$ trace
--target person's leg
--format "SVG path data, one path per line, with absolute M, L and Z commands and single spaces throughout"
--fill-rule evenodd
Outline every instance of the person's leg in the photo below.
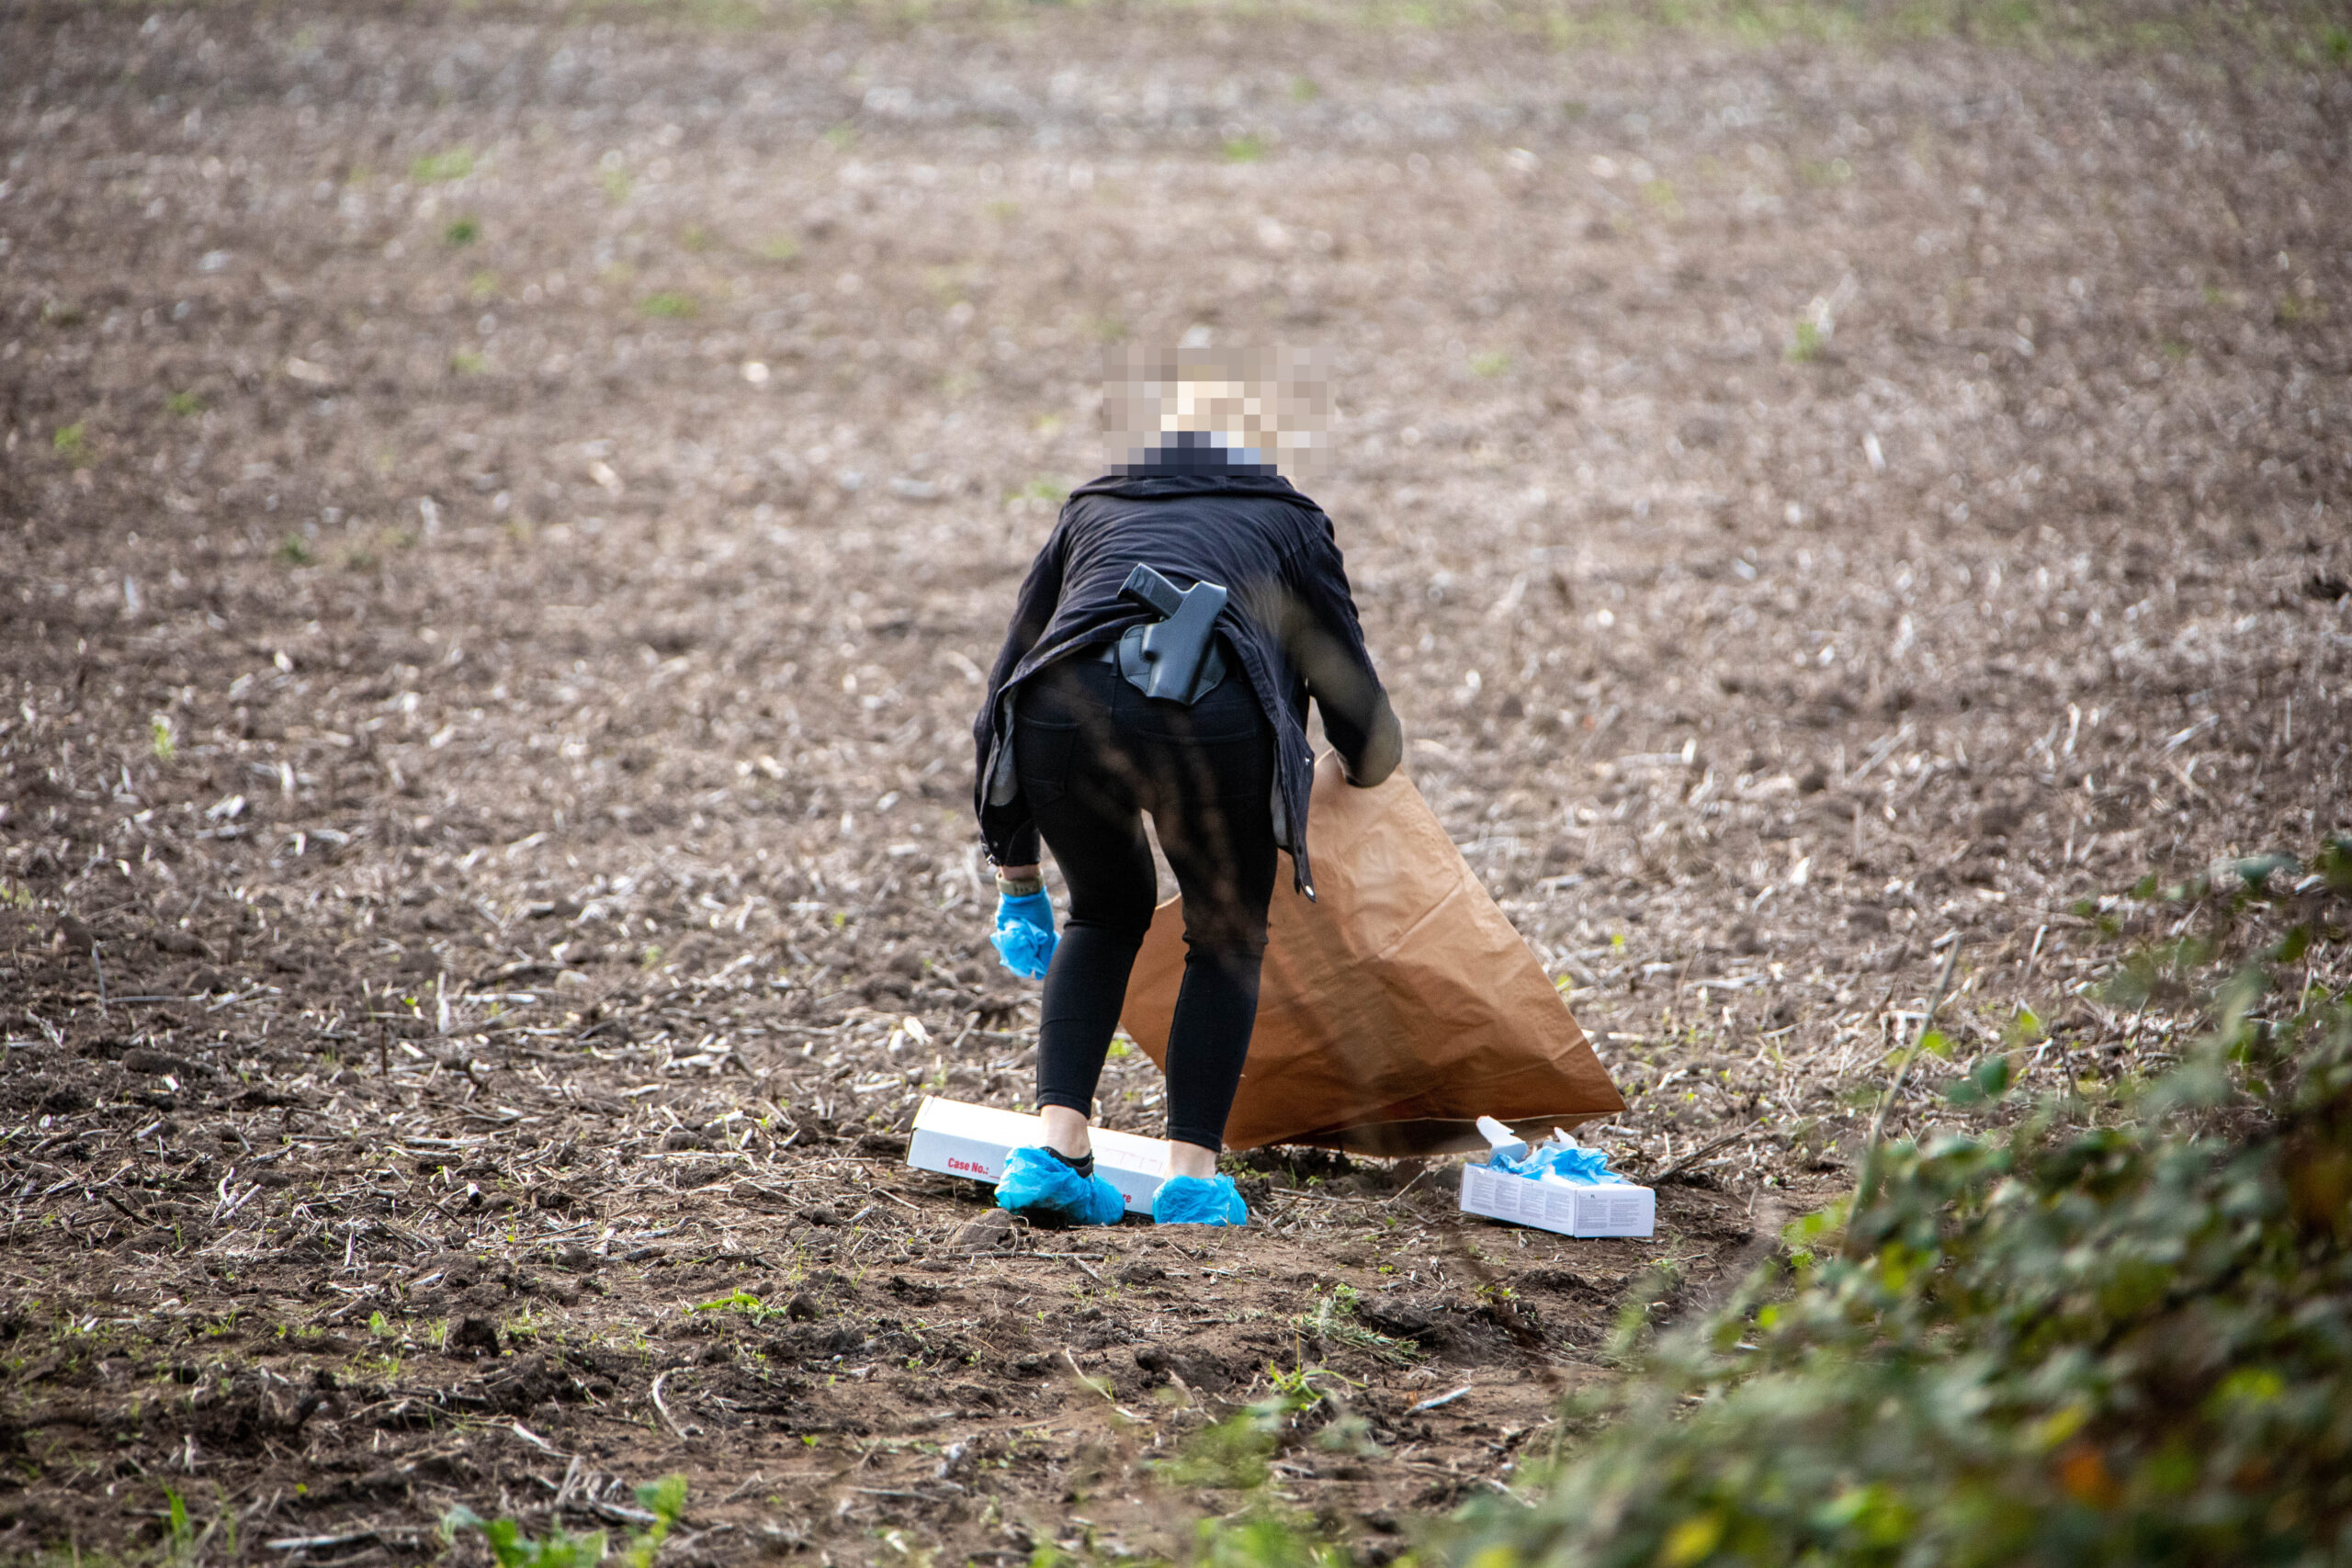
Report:
M 1170 1033 L 1166 1068 L 1172 1174 L 1211 1177 L 1254 1027 L 1268 912 L 1278 861 L 1271 821 L 1272 738 L 1245 681 L 1230 681 L 1193 710 L 1195 738 L 1170 755 L 1154 792 L 1154 824 L 1183 895 L 1188 955 Z
M 1041 836 L 1055 856 L 1069 903 L 1063 931 L 1045 980 L 1039 1037 L 1037 1099 L 1051 1149 L 1081 1160 L 1091 1153 L 1087 1126 L 1108 1044 L 1116 1028 L 1134 958 L 1149 926 L 1157 892 L 1156 873 L 1131 784 L 1132 767 L 1118 745 L 1102 686 L 1117 673 L 1105 665 L 1080 664 L 1045 673 L 1035 693 L 1024 694 L 1017 722 L 1016 761 Z

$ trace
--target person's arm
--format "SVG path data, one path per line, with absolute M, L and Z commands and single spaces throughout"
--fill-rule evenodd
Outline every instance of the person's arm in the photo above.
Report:
M 1328 520 L 1318 516 L 1308 527 L 1310 547 L 1295 570 L 1294 592 L 1283 631 L 1286 652 L 1305 680 L 1320 710 L 1324 730 L 1341 759 L 1349 782 L 1363 788 L 1382 784 L 1402 761 L 1403 731 L 1366 649 L 1343 564 Z
M 996 711 L 1001 692 L 1023 659 L 1035 646 L 1055 615 L 1063 584 L 1066 539 L 1065 527 L 1059 521 L 1035 559 L 1021 587 L 1004 640 L 986 685 L 988 706 L 976 728 L 977 737 L 985 736 L 976 747 L 979 788 L 985 792 L 992 746 L 1009 743 L 1011 738 L 995 728 L 1002 716 Z M 1038 837 L 1033 823 L 1024 823 L 1013 832 L 1003 868 L 1024 870 L 1034 878 L 1040 855 Z

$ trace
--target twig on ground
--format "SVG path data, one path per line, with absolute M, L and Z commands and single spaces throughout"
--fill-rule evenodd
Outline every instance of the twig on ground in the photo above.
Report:
M 666 1370 L 654 1377 L 650 1390 L 650 1399 L 662 1419 L 682 1441 L 690 1440 L 688 1433 L 674 1417 L 662 1397 L 662 1386 L 670 1373 Z
M 369 1529 L 350 1533 L 280 1539 L 265 1542 L 266 1550 L 292 1552 L 312 1550 L 322 1550 L 375 1541 L 379 1539 L 379 1531 Z
M 1656 1186 L 1679 1174 L 1719 1148 L 1754 1134 L 1759 1129 L 1751 1125 L 1722 1134 L 1687 1153 L 1666 1167 L 1644 1179 L 1645 1185 Z
M 1069 1348 L 1065 1347 L 1062 1351 L 1063 1358 L 1080 1384 L 1102 1396 L 1115 1413 L 1132 1422 L 1141 1424 L 1145 1417 L 1120 1405 L 1111 1384 L 1107 1379 L 1098 1379 L 1089 1375 L 1080 1367 Z

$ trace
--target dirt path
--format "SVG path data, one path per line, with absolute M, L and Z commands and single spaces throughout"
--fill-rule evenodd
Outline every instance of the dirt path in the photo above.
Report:
M 587 15 L 221 5 L 147 14 L 28 5 L 0 17 L 0 947 L 4 1550 L 162 1542 L 173 1490 L 212 1561 L 356 1562 L 427 1556 L 449 1504 L 586 1528 L 667 1469 L 693 1481 L 679 1562 L 797 1551 L 824 1563 L 1176 1551 L 1198 1511 L 1236 1505 L 1193 1434 L 1249 1402 L 1296 1395 L 1271 1484 L 1381 1558 L 1409 1521 L 1551 1450 L 1558 1392 L 1599 1375 L 1619 1312 L 1703 1300 L 1798 1214 L 1846 1190 L 1864 1102 L 1954 940 L 1957 1059 L 1997 1048 L 2020 1002 L 2055 1030 L 2029 1067 L 2109 1079 L 2166 1047 L 2179 1021 L 2084 996 L 2086 897 L 2346 828 L 2345 694 L 2352 671 L 2352 319 L 2345 160 L 2352 81 L 2314 28 L 2043 54 L 1934 38 L 1873 47 L 1671 37 L 1555 50 L 1521 32 L 1047 14 L 929 26 L 824 17 L 707 31 Z M 1658 1172 L 1735 1134 L 1664 1188 L 1656 1243 L 1573 1242 L 1462 1219 L 1438 1170 L 1261 1159 L 1244 1235 L 1027 1235 L 992 1224 L 983 1193 L 898 1164 L 918 1092 L 1013 1102 L 1025 1091 L 1035 1007 L 987 952 L 966 728 L 1015 583 L 1067 488 L 1091 475 L 1096 344 L 1191 330 L 1336 352 L 1345 460 L 1322 482 L 1426 793 L 1591 1029 L 1634 1107 L 1605 1137 L 1623 1167 Z M 1105 1080 L 1108 1121 L 1156 1131 L 1156 1077 L 1130 1055 Z M 1951 1114 L 1924 1073 L 1904 1126 Z

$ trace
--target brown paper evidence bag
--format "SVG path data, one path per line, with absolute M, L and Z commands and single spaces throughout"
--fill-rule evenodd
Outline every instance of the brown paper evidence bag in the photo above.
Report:
M 1228 1148 L 1308 1144 L 1387 1156 L 1484 1148 L 1474 1118 L 1492 1114 L 1526 1136 L 1622 1111 L 1625 1105 L 1543 966 L 1476 877 L 1414 784 L 1400 772 L 1369 790 L 1348 785 L 1334 754 L 1325 753 L 1315 771 L 1307 831 L 1319 897 L 1311 902 L 1283 879 L 1273 896 L 1255 1032 L 1225 1137 Z M 1127 1032 L 1164 1070 L 1168 1035 L 1185 960 L 1181 897 L 1160 905 L 1133 969 L 1121 1020 Z

